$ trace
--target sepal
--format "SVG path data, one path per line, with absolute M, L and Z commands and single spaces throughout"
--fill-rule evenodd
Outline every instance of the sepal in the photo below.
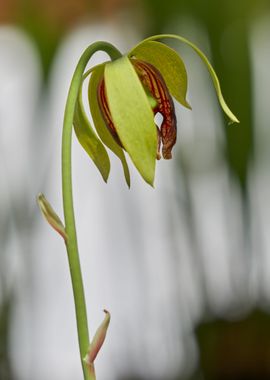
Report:
M 74 127 L 75 133 L 79 142 L 88 155 L 92 160 L 98 169 L 102 176 L 105 182 L 107 182 L 110 171 L 110 162 L 109 157 L 105 148 L 102 143 L 97 136 L 90 123 L 85 113 L 83 104 L 82 99 L 82 86 L 81 86 L 79 94 L 76 105 L 73 123 Z
M 125 56 L 115 61 L 106 64 L 104 73 L 106 89 L 106 93 L 109 107 L 114 125 L 121 142 L 139 172 L 146 182 L 153 186 L 155 172 L 157 141 L 157 135 L 153 112 L 149 103 L 148 98 L 135 70 L 128 57 Z
M 90 108 L 91 113 L 96 130 L 101 140 L 120 160 L 122 164 L 123 169 L 126 182 L 129 188 L 130 186 L 130 175 L 128 166 L 126 160 L 125 155 L 122 149 L 116 142 L 111 135 L 106 126 L 102 116 L 99 108 L 97 96 L 98 86 L 103 77 L 104 73 L 104 65 L 99 65 L 93 72 L 90 78 L 88 89 L 88 96 Z
M 191 109 L 191 107 L 186 99 L 188 79 L 187 76 L 187 72 L 183 61 L 177 52 L 164 44 L 159 42 L 153 41 L 146 41 L 139 45 L 129 53 L 129 56 L 134 56 L 138 59 L 145 61 L 151 64 L 158 69 L 162 76 L 168 88 L 170 93 L 179 103 L 188 108 Z
M 213 82 L 219 102 L 221 107 L 230 120 L 230 123 L 239 123 L 239 121 L 235 115 L 232 112 L 228 106 L 225 101 L 221 90 L 220 83 L 218 77 L 211 64 L 203 52 L 193 43 L 184 37 L 172 34 L 162 34 L 158 35 L 152 36 L 144 40 L 137 45 L 131 52 L 136 50 L 142 45 L 149 41 L 154 41 L 162 39 L 175 39 L 186 44 L 192 48 L 199 56 L 205 64 L 209 72 Z

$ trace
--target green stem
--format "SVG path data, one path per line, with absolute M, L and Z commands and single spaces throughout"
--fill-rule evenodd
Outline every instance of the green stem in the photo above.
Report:
M 72 131 L 73 121 L 76 103 L 83 77 L 85 69 L 90 59 L 95 52 L 99 50 L 105 51 L 113 60 L 121 57 L 121 53 L 112 45 L 106 42 L 100 41 L 91 45 L 85 50 L 80 59 L 75 70 L 71 83 L 66 103 L 64 118 L 62 137 L 62 189 L 63 203 L 65 222 L 65 227 L 68 238 L 66 246 L 72 283 L 75 306 L 80 355 L 84 376 L 84 380 L 95 380 L 95 371 L 89 372 L 83 359 L 86 355 L 88 351 L 90 341 L 89 336 L 87 318 L 87 313 L 85 301 L 83 282 L 80 264 L 76 232 L 74 212 L 73 206 L 71 160 Z

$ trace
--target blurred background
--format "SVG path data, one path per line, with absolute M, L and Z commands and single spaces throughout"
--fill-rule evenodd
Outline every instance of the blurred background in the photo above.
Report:
M 78 58 L 86 46 L 97 40 L 108 40 L 124 52 L 148 35 L 162 33 L 180 34 L 196 43 L 207 55 L 219 76 L 225 99 L 242 123 L 229 126 L 220 109 L 208 72 L 194 52 L 179 43 L 170 45 L 182 55 L 186 64 L 189 80 L 188 99 L 193 108 L 192 112 L 176 105 L 178 124 L 178 140 L 172 161 L 158 161 L 155 190 L 146 185 L 133 169 L 131 189 L 126 189 L 119 161 L 111 155 L 112 168 L 109 182 L 106 186 L 85 153 L 74 139 L 73 150 L 74 174 L 74 192 L 79 242 L 89 315 L 90 331 L 92 335 L 103 318 L 103 308 L 110 310 L 112 319 L 106 342 L 95 364 L 99 380 L 226 380 L 270 379 L 270 158 L 269 99 L 270 77 L 270 4 L 268 0 L 167 0 L 53 0 L 0 0 L 0 278 L 0 380 L 73 380 L 82 378 L 79 359 L 71 285 L 63 242 L 46 224 L 39 213 L 35 199 L 37 192 L 43 191 L 58 212 L 62 216 L 60 166 L 61 132 L 64 106 L 71 77 Z M 96 54 L 90 64 L 102 61 L 106 55 Z

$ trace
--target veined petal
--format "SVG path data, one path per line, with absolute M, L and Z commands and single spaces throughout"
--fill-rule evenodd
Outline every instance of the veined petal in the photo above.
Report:
M 111 134 L 119 146 L 120 145 L 122 148 L 122 144 L 120 140 L 112 120 L 107 100 L 105 90 L 105 84 L 104 77 L 103 77 L 98 85 L 97 94 L 99 105 L 102 112 L 101 112 L 103 116 L 105 123 Z
M 168 38 L 176 39 L 190 46 L 200 57 L 205 64 L 211 76 L 216 92 L 219 102 L 222 108 L 225 113 L 233 123 L 235 123 L 233 122 L 239 123 L 239 121 L 235 115 L 232 112 L 227 105 L 224 99 L 222 94 L 219 80 L 212 66 L 207 58 L 203 52 L 194 44 L 185 38 L 184 37 L 172 34 L 162 34 L 160 35 L 152 36 L 139 43 L 132 51 L 135 50 L 141 45 L 148 41 L 153 41 L 161 39 Z
M 120 146 L 116 142 L 113 138 L 104 122 L 103 118 L 100 111 L 98 102 L 97 93 L 97 89 L 100 82 L 104 74 L 104 65 L 99 65 L 93 72 L 90 78 L 88 90 L 88 94 L 89 102 L 91 113 L 96 130 L 99 136 L 102 141 L 114 154 L 118 156 L 122 164 L 125 177 L 128 187 L 130 187 L 130 175 L 124 152 Z
M 137 59 L 132 59 L 131 61 L 145 89 L 147 89 L 153 97 L 156 100 L 157 104 L 154 109 L 155 113 L 159 112 L 163 115 L 163 120 L 160 127 L 160 133 L 158 133 L 159 138 L 159 142 L 157 152 L 157 158 L 159 156 L 160 138 L 162 141 L 162 152 L 163 158 L 168 159 L 172 157 L 171 151 L 176 141 L 176 135 L 177 131 L 176 124 L 176 119 L 174 105 L 168 89 L 165 83 L 163 78 L 160 73 L 154 66 L 147 62 L 142 61 Z
M 85 113 L 82 100 L 82 87 L 81 87 L 76 106 L 75 110 L 74 119 L 73 123 L 75 132 L 79 142 L 89 156 L 97 167 L 101 174 L 105 182 L 107 182 L 110 170 L 110 163 L 108 155 L 106 150 L 101 142 L 92 128 L 90 123 Z
M 150 106 L 147 95 L 139 78 L 128 57 L 125 56 L 115 61 L 106 64 L 104 73 L 106 93 L 109 107 L 115 128 L 122 144 L 130 156 L 134 164 L 146 182 L 152 185 L 154 181 L 156 157 L 157 143 L 157 134 L 153 112 Z
M 151 64 L 158 69 L 162 76 L 171 94 L 179 103 L 188 108 L 191 108 L 189 104 L 186 100 L 187 88 L 187 74 L 185 66 L 183 61 L 179 55 L 174 50 L 162 43 L 154 41 L 146 41 L 139 45 L 129 53 L 130 57 L 134 56 L 137 58 L 147 62 Z

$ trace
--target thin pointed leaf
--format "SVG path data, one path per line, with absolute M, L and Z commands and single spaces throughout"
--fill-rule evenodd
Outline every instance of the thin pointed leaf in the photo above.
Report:
M 239 123 L 239 121 L 235 115 L 232 112 L 227 105 L 224 99 L 222 94 L 219 80 L 212 66 L 207 58 L 203 52 L 194 44 L 185 38 L 184 37 L 172 34 L 161 34 L 163 35 L 158 35 L 150 37 L 143 41 L 134 48 L 133 50 L 137 49 L 140 45 L 145 43 L 147 41 L 160 40 L 158 39 L 169 38 L 176 39 L 182 42 L 183 42 L 192 48 L 200 57 L 205 64 L 211 76 L 217 95 L 220 104 L 222 108 L 225 113 L 233 123 Z
M 65 241 L 67 241 L 68 237 L 66 233 L 65 228 L 62 222 L 59 217 L 55 212 L 50 204 L 42 193 L 40 193 L 37 198 L 37 201 L 42 214 L 48 223 L 62 236 Z
M 134 50 L 131 51 L 129 55 L 145 61 L 151 64 L 157 68 L 160 72 L 171 94 L 179 103 L 188 108 L 191 108 L 189 104 L 186 99 L 187 89 L 187 74 L 184 62 L 180 57 L 174 50 L 162 43 L 154 41 L 147 41 L 137 46 Z
M 82 101 L 82 95 L 81 90 L 77 102 L 75 111 L 73 125 L 74 123 L 74 129 L 79 142 L 89 156 L 93 161 L 96 166 L 100 172 L 105 182 L 107 182 L 110 170 L 110 164 L 109 157 L 106 150 L 101 142 L 92 128 L 88 119 L 85 113 Z
M 119 137 L 123 145 L 130 156 L 134 164 L 146 182 L 153 186 L 155 171 L 157 144 L 157 133 L 153 113 L 148 100 L 147 95 L 128 57 L 125 56 L 105 65 L 105 84 L 108 103 L 112 118 Z
M 116 142 L 113 138 L 106 126 L 100 111 L 97 96 L 97 87 L 104 73 L 104 65 L 99 65 L 93 72 L 90 78 L 88 92 L 89 102 L 91 113 L 96 130 L 101 140 L 121 161 L 127 185 L 130 187 L 130 175 L 128 166 L 126 160 L 125 155 L 122 149 Z
M 104 309 L 105 315 L 104 319 L 101 324 L 97 330 L 91 343 L 87 354 L 84 360 L 87 364 L 88 365 L 90 370 L 92 369 L 92 366 L 103 344 L 105 340 L 111 317 L 109 311 L 105 310 Z

